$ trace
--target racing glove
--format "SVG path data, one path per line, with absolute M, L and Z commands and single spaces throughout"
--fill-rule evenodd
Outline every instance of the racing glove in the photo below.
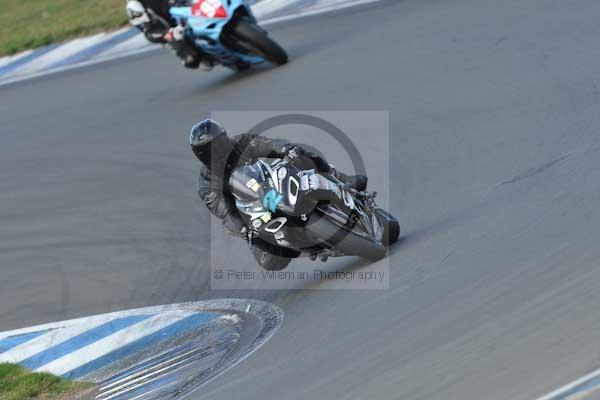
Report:
M 184 31 L 185 31 L 183 26 L 178 25 L 169 29 L 164 35 L 164 40 L 169 43 L 174 42 L 178 42 L 183 40 L 185 36 L 184 35 Z

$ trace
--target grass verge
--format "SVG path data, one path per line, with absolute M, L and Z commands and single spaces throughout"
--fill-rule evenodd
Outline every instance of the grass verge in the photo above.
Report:
M 13 54 L 28 49 L 62 41 L 79 36 L 107 30 L 124 25 L 127 21 L 125 13 L 125 0 L 1 0 L 2 7 L 0 14 L 0 56 Z
M 56 400 L 64 400 L 76 398 L 78 394 L 94 386 L 91 384 L 66 380 L 47 373 L 32 373 L 15 364 L 2 363 L 0 366 L 0 400 L 22 400 L 33 399 Z

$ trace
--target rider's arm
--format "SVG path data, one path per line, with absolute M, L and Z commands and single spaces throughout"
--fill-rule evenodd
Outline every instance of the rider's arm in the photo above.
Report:
M 203 166 L 200 176 L 198 190 L 198 194 L 200 198 L 206 205 L 213 215 L 222 220 L 223 220 L 223 224 L 227 230 L 234 234 L 239 235 L 244 227 L 244 223 L 236 212 L 237 210 L 230 200 L 223 195 L 222 190 L 217 189 L 219 185 L 212 182 L 210 173 Z
M 327 161 L 321 156 L 315 153 L 306 150 L 300 145 L 281 139 L 273 139 L 262 136 L 254 136 L 253 134 L 250 144 L 252 151 L 252 156 L 255 158 L 263 157 L 268 158 L 282 158 L 286 157 L 295 158 L 305 158 L 310 160 L 319 172 L 330 172 L 330 167 Z
M 166 15 L 160 15 L 164 13 L 158 4 L 151 4 L 146 0 L 129 0 L 126 5 L 127 15 L 131 24 L 135 26 L 144 33 L 145 37 L 151 42 L 156 43 L 165 43 L 165 34 L 169 31 L 170 27 L 168 12 L 168 7 Z

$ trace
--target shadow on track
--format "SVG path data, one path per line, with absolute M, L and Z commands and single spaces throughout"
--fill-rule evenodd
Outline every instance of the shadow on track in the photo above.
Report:
M 199 85 L 193 87 L 191 95 L 208 90 L 217 90 L 226 89 L 231 86 L 239 83 L 252 77 L 258 76 L 267 72 L 270 72 L 275 68 L 267 64 L 249 68 L 251 69 L 245 71 L 237 72 L 226 70 L 225 74 L 220 74 L 214 78 L 203 82 Z
M 190 95 L 207 92 L 207 90 L 214 91 L 222 90 L 260 76 L 266 73 L 273 73 L 293 67 L 295 63 L 307 56 L 314 55 L 322 51 L 335 47 L 352 36 L 357 35 L 356 31 L 352 30 L 338 34 L 325 37 L 321 37 L 317 40 L 307 41 L 305 36 L 298 36 L 302 40 L 295 43 L 288 43 L 284 46 L 289 56 L 289 62 L 284 66 L 276 67 L 268 63 L 262 64 L 252 67 L 245 71 L 236 72 L 225 70 L 224 74 L 222 73 L 203 81 L 198 85 L 194 86 Z

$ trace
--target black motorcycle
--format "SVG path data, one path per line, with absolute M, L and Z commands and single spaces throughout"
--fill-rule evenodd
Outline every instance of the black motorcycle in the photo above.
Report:
M 394 217 L 376 205 L 375 200 L 376 193 L 351 189 L 332 174 L 320 174 L 313 169 L 305 170 L 296 167 L 293 161 L 287 158 L 282 159 L 263 158 L 252 164 L 241 166 L 235 169 L 230 176 L 229 185 L 235 199 L 236 206 L 254 237 L 284 250 L 288 249 L 308 255 L 312 259 L 320 258 L 324 262 L 328 257 L 349 256 L 356 256 L 375 261 L 387 256 L 387 246 L 398 240 L 400 233 L 399 223 Z

